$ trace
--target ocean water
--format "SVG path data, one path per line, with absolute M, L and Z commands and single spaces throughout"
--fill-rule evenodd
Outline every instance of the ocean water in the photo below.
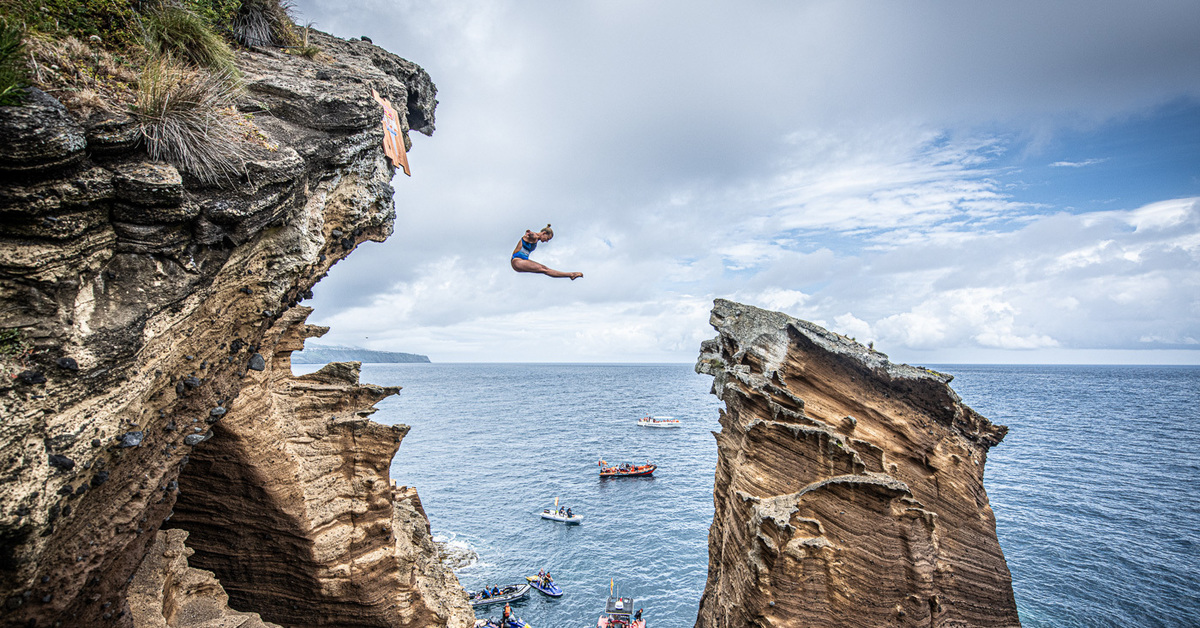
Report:
M 1026 628 L 1061 626 L 1200 626 L 1200 448 L 1200 367 L 1106 366 L 944 366 L 937 369 L 957 376 L 951 385 L 973 409 L 1011 430 L 1002 443 L 990 451 L 984 483 L 997 519 L 997 532 L 1012 574 L 1021 620 Z
M 519 581 L 543 568 L 550 569 L 566 595 L 552 600 L 534 591 L 513 610 L 535 628 L 594 626 L 612 582 L 641 608 L 653 628 L 692 627 L 707 573 L 707 533 L 711 520 L 718 400 L 708 393 L 712 378 L 695 374 L 690 365 L 367 364 L 362 381 L 404 387 L 400 395 L 381 402 L 375 421 L 412 425 L 392 465 L 394 480 L 418 488 L 436 537 L 478 557 L 456 572 L 467 590 Z M 957 377 L 952 384 L 969 406 L 1011 429 L 1004 442 L 991 450 L 985 480 L 1024 626 L 1200 626 L 1200 506 L 1200 367 L 936 366 Z M 598 459 L 611 462 L 652 460 L 661 466 L 652 479 L 598 479 Z M 585 517 L 583 525 L 568 527 L 537 516 L 556 498 Z M 680 429 L 641 429 L 635 421 L 646 414 L 675 416 L 684 422 Z M 297 372 L 316 370 L 317 365 L 297 365 Z M 499 607 L 478 616 L 499 616 Z

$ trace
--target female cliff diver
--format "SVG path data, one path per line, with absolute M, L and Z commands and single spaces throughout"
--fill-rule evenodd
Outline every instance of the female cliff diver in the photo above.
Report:
M 547 226 L 538 232 L 527 230 L 514 249 L 511 259 L 511 266 L 516 272 L 541 273 L 551 277 L 565 277 L 573 280 L 584 276 L 579 272 L 565 272 L 551 269 L 542 264 L 530 260 L 529 255 L 536 248 L 538 243 L 549 241 L 554 236 L 551 227 L 548 223 Z

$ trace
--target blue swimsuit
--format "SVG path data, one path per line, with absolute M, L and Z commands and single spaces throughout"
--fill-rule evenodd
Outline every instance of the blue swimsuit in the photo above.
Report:
M 523 238 L 520 240 L 521 250 L 514 252 L 512 256 L 514 258 L 519 258 L 527 260 L 529 259 L 529 254 L 533 252 L 537 245 L 537 242 L 527 242 Z

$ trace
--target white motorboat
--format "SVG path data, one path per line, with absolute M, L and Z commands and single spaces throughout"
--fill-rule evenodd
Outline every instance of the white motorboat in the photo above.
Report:
M 648 416 L 638 420 L 638 426 L 661 428 L 676 428 L 681 426 L 681 421 L 669 416 Z

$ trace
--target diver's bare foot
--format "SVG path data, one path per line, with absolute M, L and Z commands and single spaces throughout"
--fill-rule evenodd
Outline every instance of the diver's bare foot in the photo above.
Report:
M 572 280 L 583 277 L 583 273 L 577 272 L 573 273 L 571 273 L 570 278 Z

